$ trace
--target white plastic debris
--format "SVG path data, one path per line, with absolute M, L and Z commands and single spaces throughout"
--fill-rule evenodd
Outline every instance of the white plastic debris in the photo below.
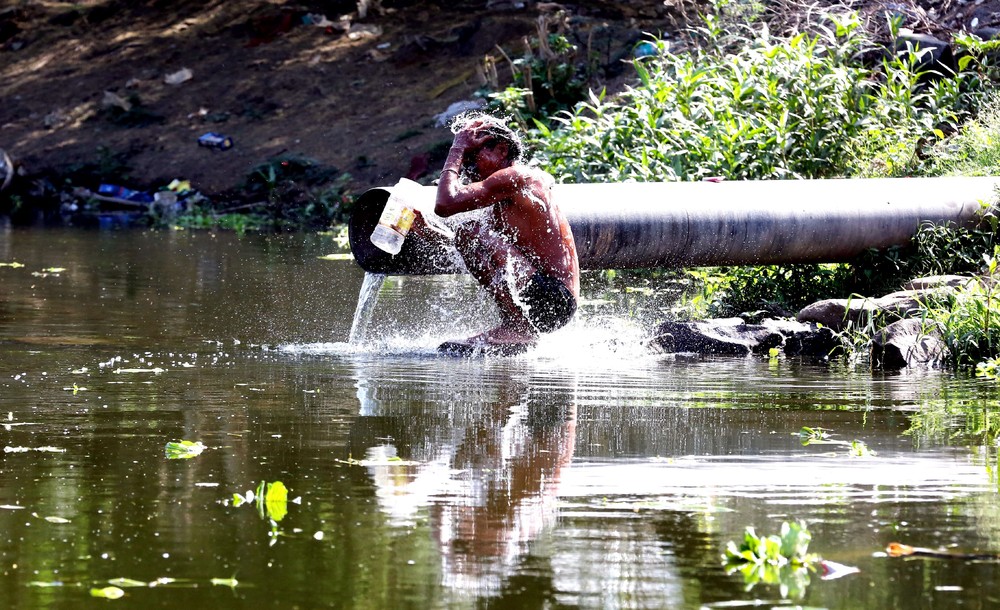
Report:
M 164 82 L 167 84 L 176 86 L 185 82 L 193 78 L 193 73 L 189 68 L 184 68 L 176 72 L 169 74 L 164 77 Z

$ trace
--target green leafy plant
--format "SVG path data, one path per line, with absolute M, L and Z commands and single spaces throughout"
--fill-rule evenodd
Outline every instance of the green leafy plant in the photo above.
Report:
M 875 457 L 876 452 L 868 448 L 865 442 L 858 440 L 849 441 L 834 439 L 829 430 L 819 427 L 802 427 L 799 432 L 798 435 L 803 446 L 807 446 L 815 444 L 835 445 L 846 447 L 851 457 Z
M 524 129 L 537 119 L 547 123 L 548 118 L 557 112 L 568 109 L 585 98 L 590 66 L 589 58 L 580 56 L 587 53 L 571 43 L 565 32 L 568 27 L 565 14 L 561 13 L 554 17 L 542 16 L 537 23 L 536 36 L 528 40 L 522 56 L 513 59 L 502 49 L 497 49 L 510 68 L 512 79 L 511 85 L 500 88 L 496 73 L 497 58 L 486 56 L 484 66 L 489 88 L 486 94 L 492 110 L 509 116 Z
M 991 253 L 982 255 L 982 274 L 978 281 L 970 282 L 958 288 L 946 298 L 930 299 L 924 304 L 924 315 L 932 322 L 939 326 L 949 351 L 952 364 L 955 368 L 973 368 L 982 362 L 989 362 L 996 358 L 1000 349 L 1000 303 L 996 290 L 997 283 L 1000 279 L 1000 245 L 996 245 Z M 989 370 L 987 364 L 983 370 Z
M 199 441 L 181 440 L 183 441 L 172 441 L 167 443 L 165 447 L 165 454 L 168 459 L 189 459 L 199 456 L 207 447 Z
M 742 573 L 748 591 L 758 584 L 779 585 L 783 597 L 796 599 L 802 597 L 810 581 L 810 572 L 814 571 L 821 560 L 820 556 L 807 552 L 812 537 L 804 522 L 782 522 L 779 535 L 759 536 L 753 527 L 747 527 L 742 541 L 738 544 L 734 541 L 729 541 L 722 559 L 728 573 Z
M 872 43 L 863 35 L 857 15 L 829 15 L 830 25 L 815 33 L 779 38 L 765 28 L 720 21 L 715 15 L 708 15 L 703 26 L 687 32 L 694 50 L 674 54 L 664 47 L 661 54 L 634 62 L 638 84 L 611 100 L 591 92 L 589 99 L 552 118 L 556 129 L 538 121 L 532 135 L 544 167 L 564 182 L 615 182 L 627 180 L 698 180 L 715 175 L 733 179 L 820 178 L 860 174 L 856 166 L 866 160 L 872 146 L 895 142 L 902 138 L 922 148 L 940 139 L 974 109 L 983 82 L 969 70 L 960 72 L 947 83 L 923 87 L 916 68 L 919 50 L 906 48 L 880 66 L 868 67 L 859 60 Z
M 248 491 L 243 495 L 234 492 L 233 499 L 233 506 L 237 507 L 247 504 L 252 504 L 256 506 L 260 518 L 267 518 L 275 522 L 279 522 L 286 516 L 288 507 L 288 491 L 285 485 L 280 481 L 269 482 L 261 481 L 255 491 Z

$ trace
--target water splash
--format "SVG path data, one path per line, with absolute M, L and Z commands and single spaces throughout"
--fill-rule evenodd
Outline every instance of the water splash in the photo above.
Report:
M 349 336 L 349 344 L 356 345 L 364 342 L 371 321 L 372 313 L 377 302 L 380 290 L 386 279 L 386 274 L 366 272 L 361 288 Z

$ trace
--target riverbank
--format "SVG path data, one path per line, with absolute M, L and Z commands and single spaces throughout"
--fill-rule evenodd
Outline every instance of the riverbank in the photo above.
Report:
M 593 1 L 567 6 L 486 2 L 382 2 L 386 9 L 359 11 L 354 2 L 183 2 L 148 6 L 110 0 L 90 0 L 72 5 L 27 2 L 0 12 L 0 100 L 0 145 L 19 165 L 13 184 L 0 197 L 0 211 L 20 223 L 82 221 L 87 210 L 124 217 L 140 203 L 177 181 L 202 197 L 191 201 L 178 191 L 178 202 L 208 223 L 232 213 L 261 218 L 275 228 L 290 226 L 311 229 L 344 219 L 351 195 L 407 177 L 424 180 L 441 163 L 452 138 L 445 119 L 458 108 L 483 101 L 487 57 L 503 86 L 510 78 L 509 58 L 517 60 L 545 17 L 551 29 L 564 28 L 571 42 L 592 54 L 594 87 L 618 87 L 627 66 L 622 61 L 645 32 L 666 33 L 684 20 L 680 12 L 653 1 L 622 5 Z M 97 199 L 103 184 L 141 193 L 122 202 Z M 198 145 L 209 132 L 230 138 L 231 146 Z

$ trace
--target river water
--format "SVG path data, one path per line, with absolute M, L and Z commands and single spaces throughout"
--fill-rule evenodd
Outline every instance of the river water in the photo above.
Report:
M 579 319 L 521 358 L 464 360 L 435 355 L 435 343 L 480 329 L 489 322 L 489 307 L 466 277 L 387 278 L 364 343 L 347 343 L 364 274 L 350 259 L 323 257 L 338 251 L 330 236 L 244 236 L 198 232 L 102 232 L 4 229 L 0 231 L 0 531 L 0 608 L 82 608 L 664 608 L 805 606 L 831 608 L 986 608 L 1000 605 L 1000 562 L 887 558 L 888 542 L 968 552 L 1000 552 L 997 467 L 998 391 L 994 383 L 933 372 L 883 376 L 841 365 L 818 365 L 786 359 L 701 359 L 647 354 L 639 343 L 659 312 L 645 291 L 589 290 Z M 860 571 L 832 580 L 817 572 L 771 583 L 727 571 L 721 559 L 728 541 L 741 540 L 746 526 L 766 535 L 801 519 L 813 535 L 809 551 Z M 854 457 L 845 445 L 803 445 L 799 433 L 804 426 L 827 429 L 835 440 L 863 442 L 870 454 Z M 166 450 L 184 440 L 198 449 Z

